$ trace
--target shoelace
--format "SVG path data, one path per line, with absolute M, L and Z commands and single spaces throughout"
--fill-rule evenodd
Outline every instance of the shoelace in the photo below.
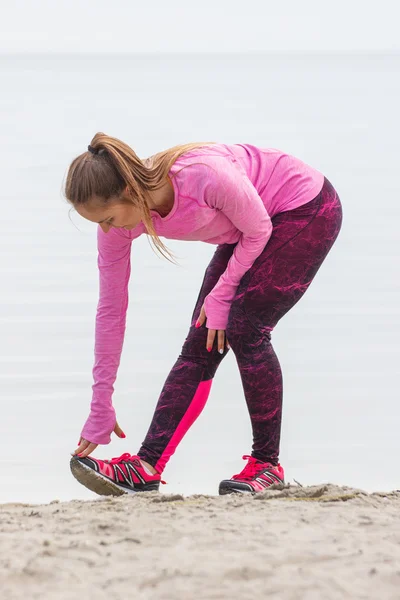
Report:
M 122 461 L 132 461 L 138 458 L 136 457 L 138 456 L 130 455 L 129 453 L 125 453 L 120 456 L 121 457 L 116 457 L 111 459 L 108 461 L 107 462 L 111 464 L 116 464 Z
M 137 456 L 133 455 L 131 455 L 128 453 L 124 453 L 119 457 L 115 457 L 106 462 L 110 464 L 117 464 L 120 462 L 125 461 L 129 461 L 140 460 Z M 162 480 L 159 481 L 164 485 L 168 482 Z
M 270 466 L 271 468 L 275 468 L 268 463 L 262 463 L 255 458 L 248 455 L 244 455 L 242 460 L 248 460 L 247 464 L 241 472 L 232 476 L 232 480 L 250 480 L 254 478 L 254 476 L 264 468 Z

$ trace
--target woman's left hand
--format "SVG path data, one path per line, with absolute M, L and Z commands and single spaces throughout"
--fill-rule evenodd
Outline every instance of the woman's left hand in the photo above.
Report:
M 78 456 L 79 458 L 83 458 L 89 456 L 98 446 L 98 444 L 90 442 L 91 441 L 84 439 L 86 438 L 81 437 L 78 443 L 78 447 L 72 454 L 72 456 Z M 114 433 L 120 438 L 125 438 L 126 436 L 122 429 L 121 429 L 119 425 L 117 421 L 114 428 Z
M 225 347 L 225 330 L 220 330 L 208 329 L 208 333 L 207 338 L 206 345 L 207 351 L 211 353 L 214 343 L 215 338 L 217 334 L 217 344 L 219 353 L 223 354 Z M 201 309 L 199 317 L 195 324 L 196 328 L 201 327 L 206 321 L 206 316 L 204 304 Z M 230 347 L 227 339 L 226 344 L 227 349 L 231 348 Z

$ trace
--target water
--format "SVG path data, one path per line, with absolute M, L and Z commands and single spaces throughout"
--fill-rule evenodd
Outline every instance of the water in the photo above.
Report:
M 0 459 L 0 501 L 39 501 L 92 497 L 69 473 L 69 452 L 74 449 L 89 406 L 97 284 L 95 227 L 71 213 L 60 192 L 69 161 L 86 147 L 95 131 L 103 131 L 129 142 L 142 157 L 175 144 L 190 141 L 244 142 L 280 148 L 297 156 L 323 171 L 336 187 L 344 205 L 343 231 L 307 294 L 274 330 L 273 342 L 283 367 L 285 388 L 281 459 L 289 481 L 295 478 L 304 484 L 327 481 L 370 489 L 400 488 L 397 465 L 400 448 L 399 375 L 400 295 L 399 262 L 399 154 L 400 56 L 248 56 L 58 57 L 0 57 L 2 92 L 0 100 L 2 208 L 0 244 L 1 276 L 0 406 L 1 414 Z M 144 238 L 134 242 L 127 335 L 114 400 L 119 421 L 129 437 L 97 450 L 98 457 L 117 456 L 125 451 L 136 452 L 146 432 L 158 395 L 185 337 L 197 291 L 214 248 L 205 244 L 170 242 L 169 247 L 180 256 L 180 268 L 156 258 Z M 181 444 L 165 473 L 169 491 L 216 493 L 218 481 L 242 469 L 241 455 L 250 451 L 250 427 L 234 356 L 230 355 L 220 367 L 205 411 Z

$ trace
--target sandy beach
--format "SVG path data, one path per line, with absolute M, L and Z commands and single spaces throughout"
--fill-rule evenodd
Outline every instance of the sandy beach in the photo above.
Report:
M 243 600 L 272 597 L 284 600 L 360 598 L 398 599 L 400 595 L 400 491 L 368 494 L 359 490 L 328 485 L 301 487 L 293 485 L 279 490 L 270 490 L 255 496 L 184 496 L 153 493 L 119 497 L 100 497 L 92 501 L 52 502 L 48 505 L 4 504 L 0 506 L 0 596 L 2 600 L 36 599 L 67 600 L 90 596 L 100 600 L 132 598 L 174 600 L 182 599 L 211 600 L 239 597 Z

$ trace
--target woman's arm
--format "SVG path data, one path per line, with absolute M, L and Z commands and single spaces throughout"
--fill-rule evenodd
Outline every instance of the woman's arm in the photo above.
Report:
M 242 234 L 229 261 L 226 269 L 211 292 L 205 299 L 204 305 L 207 318 L 207 328 L 215 330 L 225 330 L 227 325 L 230 307 L 241 279 L 264 249 L 272 233 L 272 225 L 270 217 L 257 191 L 243 169 L 234 159 L 215 157 L 209 165 L 213 168 L 208 170 L 207 184 L 204 188 L 204 197 L 207 205 L 223 212 Z
M 117 375 L 123 345 L 126 321 L 126 315 L 128 304 L 128 285 L 130 274 L 130 264 L 131 240 L 125 237 L 115 229 L 111 229 L 108 233 L 104 233 L 99 226 L 98 233 L 99 300 L 97 310 L 95 336 L 95 361 L 93 371 L 94 386 L 90 413 L 82 431 L 82 437 L 96 444 L 108 444 L 116 422 L 115 412 L 112 403 L 113 385 Z

